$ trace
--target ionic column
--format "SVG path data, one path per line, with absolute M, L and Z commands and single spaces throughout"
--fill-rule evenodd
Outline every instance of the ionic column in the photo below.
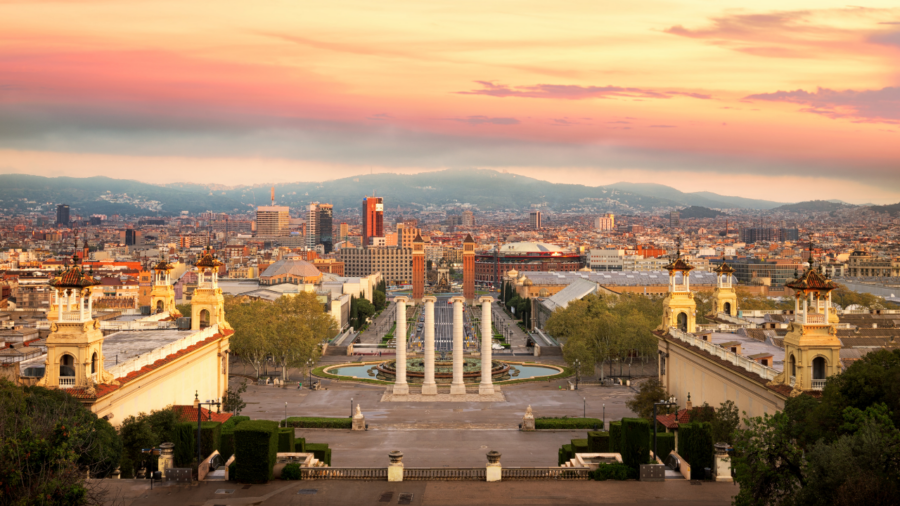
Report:
M 425 376 L 422 388 L 422 395 L 437 395 L 437 390 L 435 379 L 435 337 L 434 304 L 437 298 L 433 296 L 426 296 L 422 299 L 425 305 L 424 342 L 424 372 Z
M 453 305 L 453 348 L 452 352 L 453 366 L 453 376 L 450 391 L 451 395 L 466 395 L 465 387 L 463 375 L 464 367 L 464 356 L 463 352 L 464 342 L 464 325 L 463 308 L 465 301 L 465 297 L 454 297 L 449 300 Z
M 494 299 L 489 296 L 484 296 L 479 299 L 482 305 L 482 328 L 481 332 L 482 336 L 481 359 L 481 382 L 479 386 L 479 395 L 492 395 L 494 392 L 491 373 L 492 369 L 492 320 L 491 305 Z
M 406 304 L 409 298 L 400 296 L 394 299 L 396 306 L 396 327 L 395 331 L 396 349 L 396 360 L 395 364 L 396 376 L 396 381 L 393 390 L 393 395 L 408 395 L 409 391 L 406 375 L 406 355 L 407 347 L 406 324 Z

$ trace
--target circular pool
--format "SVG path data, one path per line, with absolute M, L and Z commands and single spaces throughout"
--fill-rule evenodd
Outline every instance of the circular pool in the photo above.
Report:
M 381 362 L 358 364 L 343 364 L 326 368 L 324 372 L 334 375 L 360 379 L 374 379 L 390 382 L 395 382 L 396 361 L 390 360 Z M 494 382 L 550 376 L 560 373 L 562 369 L 550 366 L 492 361 L 491 374 Z M 481 359 L 468 358 L 464 360 L 463 375 L 465 383 L 478 384 L 481 379 Z M 411 384 L 421 384 L 424 380 L 424 362 L 422 358 L 407 359 L 407 382 Z M 440 384 L 450 384 L 452 380 L 452 361 L 435 361 L 435 383 Z

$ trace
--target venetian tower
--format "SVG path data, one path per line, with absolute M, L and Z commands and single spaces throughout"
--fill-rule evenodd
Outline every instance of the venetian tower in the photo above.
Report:
M 684 332 L 693 333 L 696 329 L 696 304 L 689 283 L 689 273 L 694 268 L 681 258 L 679 239 L 678 249 L 674 260 L 664 267 L 669 273 L 669 282 L 668 293 L 663 302 L 663 315 L 660 330 L 666 331 L 670 328 L 674 327 Z M 681 273 L 681 283 L 679 284 L 676 276 Z
M 231 329 L 224 317 L 224 298 L 221 290 L 218 286 L 218 269 L 222 264 L 214 254 L 210 246 L 207 246 L 206 250 L 196 265 L 198 272 L 198 284 L 191 301 L 192 311 L 191 330 L 198 330 L 218 324 L 220 330 Z
M 55 320 L 51 322 L 50 333 L 47 339 L 47 357 L 45 363 L 45 374 L 37 384 L 49 388 L 81 388 L 92 394 L 95 384 L 114 382 L 114 378 L 104 370 L 104 357 L 102 347 L 104 338 L 100 328 L 99 321 L 92 318 L 92 287 L 98 285 L 91 273 L 85 272 L 79 262 L 77 255 L 73 255 L 73 265 L 62 271 L 58 271 L 49 283 L 53 288 L 57 311 Z
M 732 284 L 732 276 L 735 270 L 725 262 L 723 257 L 723 264 L 714 270 L 717 276 L 717 287 L 713 294 L 715 307 L 714 309 L 715 313 L 724 313 L 732 317 L 736 316 L 738 311 L 737 296 Z
M 794 291 L 795 304 L 794 319 L 784 340 L 785 355 L 784 362 L 784 371 L 774 379 L 773 383 L 786 385 L 792 388 L 791 396 L 798 395 L 804 391 L 823 389 L 827 377 L 838 374 L 841 370 L 840 351 L 842 345 L 836 334 L 836 327 L 830 322 L 831 304 L 831 292 L 838 287 L 833 282 L 817 272 L 811 262 L 807 270 L 784 285 Z
M 154 278 L 150 298 L 151 313 L 157 313 L 168 312 L 170 316 L 177 318 L 181 316 L 176 308 L 174 288 L 171 283 L 170 273 L 173 269 L 172 265 L 161 259 L 152 269 Z
M 414 303 L 420 303 L 424 297 L 425 279 L 425 262 L 424 241 L 418 232 L 412 243 L 412 298 Z
M 466 304 L 471 305 L 475 304 L 475 242 L 470 233 L 467 235 L 463 242 L 463 295 L 466 300 Z

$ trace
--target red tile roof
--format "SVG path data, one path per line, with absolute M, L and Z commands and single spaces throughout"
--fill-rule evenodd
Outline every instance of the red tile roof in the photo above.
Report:
M 77 398 L 87 400 L 93 400 L 101 398 L 124 386 L 129 382 L 134 381 L 142 376 L 162 367 L 180 357 L 190 353 L 219 340 L 234 333 L 234 330 L 225 330 L 193 345 L 187 347 L 175 353 L 169 355 L 123 377 L 116 378 L 120 385 L 102 384 L 96 385 L 94 395 L 89 394 L 85 388 L 77 388 L 65 390 L 66 392 Z
M 171 407 L 178 415 L 182 422 L 197 422 L 197 409 L 192 405 L 175 405 Z M 212 412 L 206 408 L 200 406 L 201 421 L 207 421 L 224 422 L 233 416 L 232 413 L 220 413 Z
M 690 423 L 690 411 L 686 409 L 682 409 L 674 413 L 662 415 L 657 415 L 657 421 L 668 429 L 677 429 L 680 423 Z

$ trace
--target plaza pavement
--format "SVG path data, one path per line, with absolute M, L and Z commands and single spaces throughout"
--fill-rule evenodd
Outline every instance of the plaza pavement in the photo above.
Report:
M 195 506 L 246 506 L 258 504 L 276 506 L 408 505 L 415 506 L 516 506 L 561 505 L 626 505 L 653 504 L 671 506 L 728 506 L 738 487 L 729 483 L 674 481 L 647 483 L 635 481 L 569 481 L 451 482 L 439 481 L 421 482 L 301 481 L 294 482 L 274 481 L 264 485 L 243 485 L 227 482 L 212 482 L 189 485 L 166 484 L 154 486 L 152 491 L 147 480 L 103 480 L 90 483 L 104 487 L 107 493 L 104 504 L 122 506 L 190 505 Z

